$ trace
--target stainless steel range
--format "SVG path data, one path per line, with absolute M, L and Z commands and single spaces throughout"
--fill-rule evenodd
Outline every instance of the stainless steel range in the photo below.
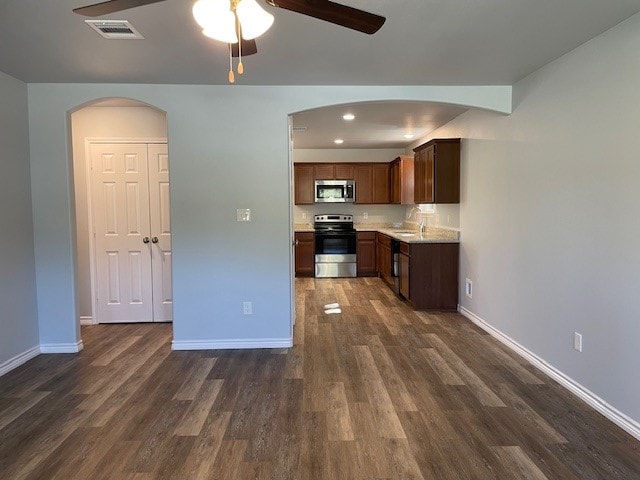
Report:
M 353 225 L 353 215 L 328 214 L 328 215 L 314 215 L 315 243 L 315 277 L 320 278 L 357 277 L 356 260 L 356 231 Z

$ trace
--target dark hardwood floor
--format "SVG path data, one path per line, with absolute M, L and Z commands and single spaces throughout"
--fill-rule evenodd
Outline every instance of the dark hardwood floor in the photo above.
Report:
M 418 314 L 396 298 L 377 278 L 328 280 L 298 279 L 295 346 L 288 350 L 261 350 L 170 352 L 171 324 L 83 326 L 84 351 L 77 355 L 41 355 L 0 379 L 0 478 L 5 479 L 399 479 L 640 479 L 640 443 L 456 313 Z M 342 314 L 326 315 L 322 305 L 339 302 Z

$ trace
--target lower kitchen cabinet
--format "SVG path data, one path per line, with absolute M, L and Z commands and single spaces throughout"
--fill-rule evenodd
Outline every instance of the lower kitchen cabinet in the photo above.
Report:
M 295 232 L 294 236 L 295 242 L 295 277 L 313 277 L 315 274 L 315 236 L 313 232 Z
M 384 281 L 390 285 L 394 285 L 393 268 L 392 241 L 391 237 L 381 233 L 377 233 L 376 242 L 376 261 L 377 271 L 379 275 Z
M 412 305 L 416 310 L 457 310 L 458 296 L 459 243 L 413 243 L 408 245 L 408 254 L 400 254 L 400 292 Z
M 376 232 L 357 232 L 357 275 L 360 277 L 377 276 L 376 257 Z

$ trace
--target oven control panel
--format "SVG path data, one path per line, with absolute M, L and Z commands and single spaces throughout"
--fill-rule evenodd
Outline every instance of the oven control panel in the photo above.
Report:
M 353 222 L 353 215 L 333 214 L 327 214 L 323 215 L 314 215 L 314 221 L 319 223 L 328 222 L 343 222 L 347 223 L 349 222 Z

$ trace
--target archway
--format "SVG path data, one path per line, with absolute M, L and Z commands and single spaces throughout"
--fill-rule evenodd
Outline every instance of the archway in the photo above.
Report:
M 119 161 L 109 149 L 123 150 L 124 162 L 134 162 L 125 166 L 122 181 L 128 190 L 120 194 L 130 201 L 129 190 L 142 194 L 147 190 L 152 191 L 144 202 L 148 205 L 152 198 L 165 197 L 165 215 L 168 219 L 168 178 L 167 121 L 165 112 L 150 105 L 127 98 L 109 98 L 89 102 L 69 112 L 73 175 L 73 194 L 75 209 L 75 283 L 76 305 L 79 323 L 86 325 L 101 323 L 123 323 L 137 321 L 171 320 L 172 298 L 163 298 L 163 306 L 157 307 L 154 301 L 156 291 L 151 280 L 159 275 L 147 273 L 155 259 L 168 252 L 161 264 L 171 278 L 170 228 L 165 228 L 167 240 L 157 240 L 157 245 L 166 244 L 161 250 L 150 241 L 128 250 L 116 251 L 111 243 L 108 254 L 110 260 L 104 260 L 105 244 L 101 240 L 100 224 L 103 228 L 107 225 L 100 220 L 104 217 L 124 236 L 125 227 L 129 229 L 126 237 L 164 238 L 156 232 L 152 232 L 145 216 L 153 220 L 152 210 L 141 208 L 138 203 L 123 205 L 126 210 L 117 214 L 117 209 L 110 213 L 106 207 L 109 203 L 95 200 L 103 196 L 96 182 L 96 172 L 92 165 L 96 155 L 100 154 Z M 149 184 L 149 170 L 154 162 L 164 162 L 164 181 Z M 146 186 L 137 191 L 138 185 L 131 182 L 131 175 L 139 167 L 144 170 L 140 178 L 145 177 Z M 138 284 L 120 281 L 127 267 L 131 268 L 130 277 L 138 279 Z M 110 180 L 106 185 L 117 186 L 108 191 L 118 192 L 120 187 Z M 111 260 L 128 253 L 129 259 Z M 111 241 L 118 236 L 110 232 Z M 162 289 L 170 293 L 171 285 Z M 136 307 L 124 308 L 128 302 Z M 158 164 L 154 178 L 158 178 Z M 152 255 L 151 248 L 159 249 Z M 142 155 L 134 159 L 133 153 Z M 133 218 L 133 212 L 141 217 Z M 161 203 L 154 208 L 163 208 Z M 119 291 L 112 291 L 115 285 Z

